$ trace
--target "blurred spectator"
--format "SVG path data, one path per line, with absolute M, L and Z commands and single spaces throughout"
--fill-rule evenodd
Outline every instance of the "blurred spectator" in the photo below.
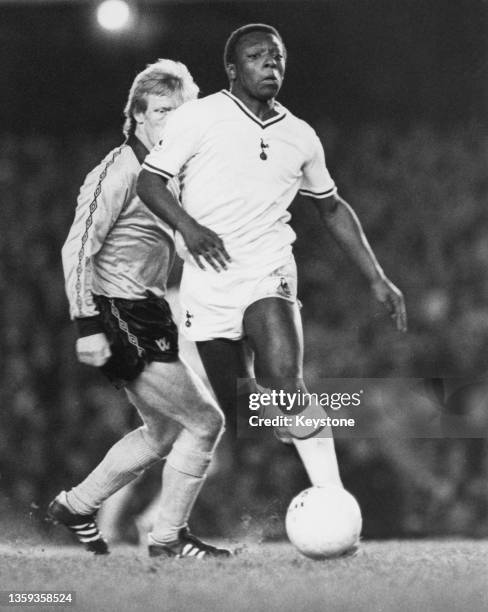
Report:
M 482 377 L 486 375 L 488 359 L 488 246 L 487 172 L 488 140 L 472 129 L 457 127 L 444 134 L 426 126 L 398 132 L 383 125 L 364 126 L 355 132 L 322 126 L 328 145 L 328 164 L 343 194 L 356 208 L 374 248 L 391 278 L 402 284 L 410 317 L 410 333 L 400 338 L 378 319 L 385 315 L 370 301 L 368 291 L 339 250 L 319 231 L 314 212 L 298 200 L 292 210 L 298 237 L 296 247 L 306 340 L 306 376 L 312 384 L 327 377 Z M 96 159 L 118 140 L 108 134 L 94 142 L 80 137 L 67 148 L 61 139 L 0 137 L 0 185 L 2 192 L 0 258 L 0 330 L 2 341 L 0 364 L 0 395 L 2 410 L 0 433 L 0 489 L 14 508 L 27 517 L 32 503 L 42 506 L 56 491 L 89 471 L 125 429 L 128 412 L 120 411 L 121 395 L 106 386 L 98 373 L 76 365 L 62 282 L 60 246 L 72 219 L 77 185 Z M 365 514 L 365 534 L 378 537 L 431 534 L 488 535 L 488 447 L 485 439 L 390 440 L 382 439 L 337 441 L 345 486 L 358 495 Z M 280 516 L 292 495 L 307 484 L 292 450 L 277 448 L 270 435 L 269 446 L 241 440 L 248 448 L 239 474 L 226 475 L 224 448 L 221 473 L 205 487 L 196 509 L 197 527 L 211 533 L 276 529 L 272 517 Z M 456 400 L 471 420 L 487 409 L 488 388 L 479 385 Z M 328 258 L 316 256 L 325 248 Z M 262 465 L 268 466 L 263 480 Z

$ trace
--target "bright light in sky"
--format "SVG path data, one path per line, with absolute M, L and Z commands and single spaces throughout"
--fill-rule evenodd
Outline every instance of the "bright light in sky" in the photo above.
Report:
M 128 25 L 130 18 L 130 9 L 128 4 L 123 0 L 106 0 L 98 6 L 97 13 L 97 18 L 99 25 L 108 30 L 115 31 L 124 29 Z

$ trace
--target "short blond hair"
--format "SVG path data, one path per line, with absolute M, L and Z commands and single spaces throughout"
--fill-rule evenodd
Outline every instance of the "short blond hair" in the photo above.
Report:
M 123 127 L 124 134 L 127 138 L 135 132 L 135 122 L 134 113 L 146 111 L 147 105 L 147 98 L 149 94 L 173 96 L 178 96 L 181 103 L 198 98 L 199 89 L 185 64 L 180 62 L 167 59 L 160 59 L 148 66 L 136 76 L 130 89 L 127 101 L 124 110 L 125 121 Z

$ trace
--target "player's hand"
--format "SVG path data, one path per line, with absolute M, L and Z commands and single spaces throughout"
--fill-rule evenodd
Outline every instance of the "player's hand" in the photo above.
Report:
M 403 332 L 407 332 L 407 318 L 405 302 L 402 292 L 386 277 L 382 277 L 382 278 L 372 283 L 372 291 L 378 301 L 385 305 L 398 330 Z
M 209 264 L 218 272 L 227 269 L 227 261 L 230 261 L 230 257 L 226 250 L 222 239 L 214 232 L 208 228 L 201 225 L 193 219 L 188 219 L 178 225 L 177 229 L 181 234 L 185 242 L 186 246 L 200 268 L 205 270 L 205 266 L 202 260 L 206 261 Z
M 112 354 L 108 340 L 104 333 L 99 333 L 79 338 L 76 343 L 76 351 L 78 359 L 80 362 L 91 366 L 100 367 L 105 364 Z

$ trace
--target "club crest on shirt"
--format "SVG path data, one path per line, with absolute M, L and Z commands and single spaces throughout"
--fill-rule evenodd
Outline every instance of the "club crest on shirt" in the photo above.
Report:
M 186 314 L 186 318 L 185 325 L 186 327 L 190 327 L 192 325 L 191 320 L 192 319 L 194 315 L 192 315 L 187 309 Z

